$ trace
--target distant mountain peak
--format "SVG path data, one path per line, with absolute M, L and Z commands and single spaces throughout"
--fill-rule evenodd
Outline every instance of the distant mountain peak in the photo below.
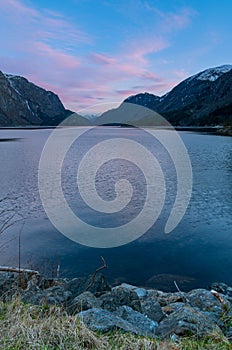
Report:
M 230 72 L 228 71 L 232 70 L 232 65 L 223 65 L 216 67 L 207 69 L 189 78 L 189 80 L 191 80 L 195 78 L 198 80 L 207 80 L 212 82 L 216 80 L 224 74 Z

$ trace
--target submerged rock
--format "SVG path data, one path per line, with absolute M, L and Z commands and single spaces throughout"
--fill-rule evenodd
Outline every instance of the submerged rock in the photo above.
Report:
M 175 280 L 177 283 L 181 290 L 189 290 L 190 286 L 194 282 L 194 278 L 193 278 L 189 276 L 176 275 L 168 274 L 158 274 L 160 275 L 155 275 L 149 278 L 146 283 L 146 286 L 152 288 L 158 288 L 162 290 L 164 290 L 168 292 L 174 292 L 176 289 L 174 282 Z

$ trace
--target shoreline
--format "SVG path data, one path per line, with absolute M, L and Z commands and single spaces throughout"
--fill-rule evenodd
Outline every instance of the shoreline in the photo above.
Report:
M 169 126 L 149 126 L 151 125 L 145 126 L 140 126 L 136 127 L 132 125 L 118 124 L 110 124 L 106 125 L 92 125 L 80 126 L 76 125 L 72 126 L 22 126 L 0 126 L 0 130 L 41 130 L 61 128 L 73 128 L 71 127 L 78 128 L 92 128 L 96 127 L 113 128 L 120 128 L 124 129 L 129 128 L 133 129 L 134 128 L 155 128 L 165 130 L 171 130 L 175 129 L 177 131 L 187 131 L 206 132 L 223 134 L 223 132 L 231 131 L 230 128 L 225 128 L 222 126 Z
M 115 331 L 156 340 L 172 340 L 180 342 L 187 337 L 202 339 L 216 333 L 218 337 L 225 338 L 229 342 L 232 338 L 232 287 L 222 283 L 214 283 L 210 290 L 198 288 L 184 293 L 175 282 L 177 292 L 167 292 L 150 288 L 143 288 L 123 283 L 112 288 L 101 273 L 96 273 L 92 275 L 70 279 L 62 278 L 47 278 L 40 276 L 37 271 L 27 271 L 24 273 L 0 272 L 0 301 L 8 304 L 14 302 L 15 296 L 21 305 L 30 305 L 49 309 L 55 307 L 61 308 L 67 317 L 73 317 L 84 324 L 87 329 L 95 333 L 107 334 Z

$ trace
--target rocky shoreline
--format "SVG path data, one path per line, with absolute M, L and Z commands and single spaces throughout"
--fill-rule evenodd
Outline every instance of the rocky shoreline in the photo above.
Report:
M 224 136 L 232 136 L 232 126 L 226 126 L 228 127 L 219 128 L 217 131 L 218 134 Z
M 232 288 L 223 283 L 215 283 L 208 289 L 195 289 L 189 292 L 181 292 L 177 286 L 177 291 L 172 293 L 158 290 L 141 288 L 124 283 L 115 287 L 111 287 L 102 274 L 97 274 L 93 280 L 93 276 L 80 277 L 72 279 L 49 279 L 39 275 L 8 273 L 0 273 L 0 299 L 4 302 L 10 302 L 15 295 L 19 296 L 24 303 L 43 306 L 54 305 L 60 306 L 70 315 L 79 318 L 89 329 L 103 333 L 118 330 L 152 338 L 177 340 L 182 337 L 193 336 L 200 338 L 216 333 L 232 341 Z

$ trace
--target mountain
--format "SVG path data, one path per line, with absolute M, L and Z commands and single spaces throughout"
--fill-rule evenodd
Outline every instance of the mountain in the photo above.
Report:
M 0 126 L 26 126 L 30 125 L 43 126 L 53 126 L 58 124 L 74 112 L 65 109 L 58 96 L 52 92 L 37 86 L 23 77 L 2 73 L 0 70 Z M 88 121 L 84 118 L 76 114 L 75 115 L 76 125 L 88 125 Z
M 100 125 L 112 125 L 119 124 L 123 126 L 130 125 L 141 127 L 146 126 L 165 125 L 161 119 L 159 114 L 155 112 L 150 108 L 145 108 L 142 105 L 133 103 L 127 103 L 123 102 L 118 108 L 106 111 L 99 117 L 94 121 L 95 124 Z
M 29 125 L 42 126 L 54 126 L 59 124 L 69 116 L 72 115 L 68 122 L 69 125 L 79 125 L 86 126 L 95 124 L 128 124 L 140 126 L 148 126 L 165 122 L 159 118 L 158 113 L 167 119 L 172 125 L 195 126 L 225 124 L 232 125 L 232 65 L 224 65 L 219 67 L 211 68 L 190 77 L 180 83 L 169 92 L 160 97 L 149 93 L 141 93 L 127 98 L 118 108 L 105 112 L 94 120 L 88 119 L 70 111 L 65 109 L 58 96 L 52 92 L 37 86 L 23 77 L 2 73 L 0 70 L 0 126 L 25 126 Z M 157 112 L 155 116 L 153 111 Z
M 232 65 L 224 65 L 222 66 L 208 69 L 193 76 L 183 81 L 162 97 L 146 93 L 143 93 L 128 97 L 124 102 L 135 104 L 149 108 L 159 113 L 174 125 L 214 125 L 232 122 Z

